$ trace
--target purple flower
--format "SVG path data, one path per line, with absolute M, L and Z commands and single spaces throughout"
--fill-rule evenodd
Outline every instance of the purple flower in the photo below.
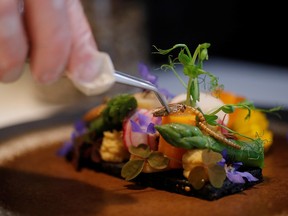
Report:
M 74 125 L 74 129 L 72 133 L 71 134 L 70 139 L 65 142 L 64 143 L 62 147 L 58 150 L 57 155 L 62 156 L 63 156 L 67 155 L 69 151 L 73 148 L 74 140 L 79 136 L 85 133 L 87 130 L 86 126 L 84 122 L 80 120 L 81 121 L 77 121 Z
M 138 117 L 138 123 L 135 121 L 131 119 L 130 120 L 133 133 L 134 132 L 149 134 L 153 134 L 156 133 L 156 130 L 154 126 L 155 124 L 153 123 L 151 118 L 147 115 L 141 113 L 137 113 Z M 160 124 L 161 118 L 158 118 L 157 116 L 156 123 L 156 124 Z
M 227 178 L 232 182 L 237 183 L 245 183 L 245 179 L 243 178 L 246 178 L 249 182 L 254 181 L 258 181 L 258 179 L 248 172 L 240 172 L 236 170 L 243 164 L 240 162 L 237 163 L 234 163 L 225 167 L 226 173 Z
M 150 82 L 157 87 L 157 85 L 158 77 L 154 75 L 151 74 L 148 68 L 145 64 L 141 63 L 140 62 L 138 66 L 138 70 L 139 72 L 141 77 L 146 80 Z
M 163 94 L 168 100 L 176 96 L 174 95 L 167 90 L 168 89 L 158 88 L 158 76 L 151 74 L 148 68 L 145 64 L 141 63 L 138 66 L 138 70 L 140 74 L 140 75 L 143 79 L 148 81 L 152 83 L 159 91 L 162 95 Z
M 224 167 L 226 172 L 226 175 L 229 180 L 234 183 L 245 183 L 245 179 L 247 179 L 249 182 L 254 181 L 258 181 L 258 179 L 248 172 L 244 172 L 236 171 L 244 164 L 241 162 L 234 162 L 230 164 L 226 164 L 227 156 L 227 151 L 225 148 L 222 152 L 223 159 L 218 163 L 219 165 Z

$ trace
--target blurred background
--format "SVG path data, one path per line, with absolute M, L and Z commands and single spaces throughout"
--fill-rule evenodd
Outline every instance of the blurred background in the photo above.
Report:
M 207 42 L 211 44 L 209 50 L 209 59 L 204 65 L 204 69 L 218 76 L 225 89 L 247 97 L 254 102 L 257 106 L 266 107 L 284 106 L 286 111 L 288 104 L 287 94 L 288 90 L 288 64 L 286 51 L 288 47 L 287 42 L 288 34 L 286 29 L 288 17 L 284 3 L 268 1 L 253 5 L 250 1 L 217 1 L 151 0 L 81 0 L 84 9 L 96 40 L 99 50 L 110 53 L 116 69 L 134 75 L 138 76 L 138 66 L 140 62 L 145 63 L 155 75 L 159 76 L 159 87 L 168 89 L 175 94 L 181 93 L 185 90 L 175 78 L 172 73 L 168 74 L 162 71 L 158 70 L 162 63 L 167 63 L 167 57 L 153 54 L 153 45 L 163 49 L 169 48 L 178 43 L 186 43 L 192 52 L 201 43 Z M 75 89 L 67 80 L 63 80 L 51 86 L 39 86 L 32 82 L 27 67 L 27 73 L 18 81 L 10 85 L 0 84 L 0 99 L 5 102 L 5 106 L 1 106 L 0 110 L 2 117 L 0 128 L 6 126 L 41 118 L 59 113 L 63 116 L 63 107 L 66 114 L 85 111 L 101 101 L 108 95 L 132 90 L 131 88 L 117 84 L 108 92 L 102 95 L 87 98 Z M 17 96 L 17 100 L 12 100 L 13 94 Z M 26 91 L 20 91 L 24 86 Z M 287 119 L 286 113 L 282 119 Z
M 211 1 L 157 0 L 82 0 L 83 5 L 94 33 L 99 49 L 106 51 L 110 54 L 117 69 L 137 76 L 137 65 L 142 62 L 148 65 L 153 73 L 159 77 L 159 83 L 161 87 L 166 87 L 175 94 L 185 91 L 173 75 L 158 70 L 162 63 L 167 63 L 167 56 L 152 54 L 154 44 L 159 48 L 166 49 L 178 43 L 187 43 L 192 53 L 199 43 L 210 42 L 209 53 L 209 61 L 205 62 L 204 69 L 215 74 L 224 85 L 226 90 L 233 91 L 250 99 L 259 107 L 288 106 L 287 88 L 288 74 L 288 63 L 286 51 L 288 49 L 286 25 L 288 18 L 284 3 L 261 2 L 261 4 L 253 4 L 249 1 Z
M 151 55 L 152 51 L 152 45 L 163 48 L 168 48 L 177 43 L 185 43 L 190 47 L 195 47 L 200 43 L 208 42 L 212 45 L 209 49 L 210 57 L 222 57 L 230 59 L 236 59 L 280 66 L 288 66 L 287 56 L 284 54 L 288 47 L 287 39 L 288 35 L 286 28 L 288 17 L 284 3 L 261 2 L 261 4 L 253 4 L 249 1 L 208 1 L 160 0 L 156 1 L 150 0 L 82 0 L 83 5 L 93 29 L 97 41 L 100 48 L 109 52 L 114 58 L 115 64 L 119 62 L 127 63 L 131 65 L 130 59 L 138 59 L 149 60 L 157 63 L 164 60 L 157 55 Z
M 260 4 L 252 4 L 251 1 L 212 1 L 180 1 L 167 0 L 165 1 L 147 1 L 147 26 L 150 44 L 156 44 L 161 47 L 168 47 L 177 42 L 180 42 L 195 46 L 200 43 L 207 42 L 211 43 L 209 50 L 211 58 L 216 57 L 224 57 L 230 59 L 237 59 L 249 61 L 256 63 L 272 64 L 277 65 L 288 66 L 287 56 L 284 54 L 288 47 L 287 42 L 288 34 L 285 28 L 288 17 L 284 5 L 280 3 L 264 2 Z

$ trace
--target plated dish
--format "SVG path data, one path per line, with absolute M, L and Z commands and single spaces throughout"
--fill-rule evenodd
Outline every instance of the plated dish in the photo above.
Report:
M 109 98 L 100 105 L 89 111 L 80 121 L 75 123 L 75 127 L 71 134 L 71 139 L 67 140 L 58 153 L 67 158 L 74 166 L 78 170 L 84 167 L 116 176 L 136 184 L 148 186 L 189 196 L 193 196 L 209 200 L 213 200 L 242 191 L 263 181 L 262 168 L 263 170 L 265 152 L 268 152 L 273 142 L 273 134 L 269 127 L 269 122 L 265 115 L 266 112 L 276 112 L 278 108 L 268 110 L 258 109 L 248 99 L 226 91 L 215 76 L 211 73 L 204 70 L 203 65 L 208 58 L 208 49 L 211 44 L 205 43 L 197 46 L 193 55 L 185 44 L 177 44 L 171 48 L 166 50 L 155 48 L 157 54 L 166 55 L 179 51 L 176 57 L 169 56 L 168 63 L 161 66 L 164 71 L 169 70 L 173 72 L 186 89 L 185 93 L 176 96 L 166 90 L 161 89 L 169 102 L 170 111 L 161 106 L 152 92 L 145 91 L 132 94 L 120 94 Z M 141 65 L 139 69 L 141 77 L 157 85 L 157 78 L 150 73 L 147 66 Z M 175 67 L 180 65 L 183 69 L 183 73 L 189 78 L 187 84 L 181 79 Z
M 235 116 L 228 121 L 229 128 L 238 129 L 241 134 L 247 130 L 251 134 L 257 126 L 262 127 L 268 123 L 269 129 L 267 135 L 272 137 L 264 137 L 263 133 L 259 134 L 261 138 L 273 142 L 265 142 L 264 151 L 264 163 L 261 173 L 262 177 L 261 181 L 247 181 L 249 185 L 240 192 L 236 192 L 244 185 L 236 184 L 241 187 L 232 187 L 234 191 L 225 190 L 225 194 L 221 196 L 212 195 L 213 201 L 208 197 L 200 197 L 201 191 L 193 189 L 189 183 L 189 187 L 181 187 L 182 180 L 177 188 L 186 192 L 183 194 L 178 191 L 171 193 L 164 184 L 160 187 L 161 182 L 166 178 L 166 184 L 171 181 L 175 186 L 175 177 L 189 181 L 183 174 L 183 169 L 165 170 L 160 172 L 146 173 L 142 172 L 132 180 L 128 181 L 121 175 L 122 168 L 130 158 L 122 163 L 108 162 L 94 163 L 100 153 L 92 155 L 88 144 L 81 147 L 87 157 L 73 161 L 70 157 L 67 150 L 71 149 L 68 144 L 77 136 L 81 134 L 82 123 L 91 120 L 99 107 L 94 109 L 82 115 L 69 116 L 69 119 L 55 118 L 13 127 L 1 131 L 0 152 L 0 215 L 80 215 L 115 215 L 123 213 L 127 216 L 138 215 L 186 215 L 190 214 L 205 215 L 231 215 L 287 215 L 288 210 L 287 206 L 288 194 L 284 192 L 288 185 L 287 159 L 288 154 L 287 125 L 279 119 L 275 121 L 267 121 L 266 115 L 253 115 L 254 111 L 250 117 L 248 126 L 244 127 L 246 120 L 241 117 L 246 116 L 247 110 L 239 110 Z M 138 94 L 129 94 L 137 99 L 137 105 L 152 111 L 159 108 L 158 102 L 150 92 L 138 92 Z M 239 97 L 235 94 L 226 94 L 226 99 L 234 99 Z M 74 129 L 72 124 L 75 119 L 80 119 L 80 124 L 76 121 Z M 104 101 L 104 105 L 112 99 L 112 95 Z M 232 124 L 231 119 L 235 119 L 238 124 Z M 141 136 L 147 137 L 147 133 L 143 133 Z M 144 64 L 142 69 L 149 69 Z M 234 103 L 230 100 L 224 103 Z M 207 91 L 199 93 L 205 95 Z M 259 169 L 256 167 L 248 171 Z M 157 185 L 155 179 L 160 180 Z M 251 173 L 255 178 L 258 175 Z M 207 182 L 204 187 L 211 184 Z M 220 189 L 214 188 L 214 192 Z M 205 102 L 202 97 L 201 102 Z M 151 104 L 156 107 L 151 108 Z
M 11 215 L 15 216 L 30 215 L 114 215 L 124 212 L 126 216 L 139 215 L 163 215 L 178 214 L 185 215 L 189 214 L 208 215 L 212 212 L 216 215 L 285 215 L 288 211 L 287 205 L 288 195 L 284 189 L 288 187 L 288 174 L 287 170 L 288 142 L 286 135 L 288 126 L 280 121 L 270 121 L 271 128 L 274 133 L 273 143 L 265 157 L 265 164 L 262 172 L 264 181 L 239 193 L 224 197 L 213 202 L 198 198 L 165 191 L 139 185 L 101 172 L 82 167 L 81 172 L 76 172 L 72 165 L 56 154 L 63 144 L 63 140 L 68 139 L 72 129 L 71 121 L 64 124 L 54 119 L 54 124 L 47 127 L 45 122 L 32 123 L 26 126 L 35 128 L 30 133 L 24 132 L 20 133 L 22 127 L 16 127 L 18 134 L 13 136 L 8 141 L 1 140 L 1 151 L 6 148 L 21 148 L 26 150 L 20 153 L 15 151 L 9 151 L 12 155 L 6 155 L 10 160 L 1 161 L 0 170 L 0 215 Z M 31 149 L 31 142 L 33 142 L 33 149 Z M 74 119 L 80 117 L 76 115 Z

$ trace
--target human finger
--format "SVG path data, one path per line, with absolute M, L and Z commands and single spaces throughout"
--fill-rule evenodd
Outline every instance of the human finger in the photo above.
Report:
M 71 0 L 68 9 L 68 13 L 70 21 L 71 32 L 72 36 L 72 47 L 70 56 L 68 64 L 68 75 L 74 80 L 82 82 L 89 82 L 95 79 L 99 74 L 99 69 L 101 62 L 96 61 L 98 60 L 97 55 L 99 54 L 96 43 L 91 30 L 90 26 L 83 10 L 83 8 L 79 0 Z
M 48 84 L 58 80 L 66 68 L 71 44 L 71 39 L 70 28 L 68 24 L 67 3 L 68 5 L 69 0 L 25 0 L 25 18 L 31 47 L 30 62 L 31 71 L 35 79 L 39 82 Z
M 18 9 L 18 1 L 14 0 L 1 0 L 0 3 L 0 81 L 5 82 L 11 82 L 17 80 L 20 76 L 22 72 L 26 57 L 28 49 L 26 37 L 20 13 Z

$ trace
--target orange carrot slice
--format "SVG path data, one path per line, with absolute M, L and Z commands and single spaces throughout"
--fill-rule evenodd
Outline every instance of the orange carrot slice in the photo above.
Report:
M 160 136 L 159 141 L 158 151 L 162 152 L 165 155 L 170 158 L 169 167 L 172 169 L 182 168 L 182 158 L 183 154 L 188 150 L 181 148 L 177 148 L 166 142 L 162 136 Z M 162 119 L 162 124 L 166 124 L 174 122 L 187 124 L 194 125 L 195 125 L 196 121 L 195 115 L 189 112 L 189 111 L 185 111 L 187 112 L 171 114 L 167 116 L 163 116 Z

